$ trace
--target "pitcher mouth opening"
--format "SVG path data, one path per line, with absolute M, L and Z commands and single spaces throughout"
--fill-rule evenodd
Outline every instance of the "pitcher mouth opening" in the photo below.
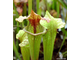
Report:
M 23 30 L 27 33 L 32 35 L 35 36 L 43 34 L 45 34 L 47 31 L 48 30 L 44 28 L 43 32 L 37 33 L 35 34 L 30 32 L 26 30 L 25 31 L 25 27 Z

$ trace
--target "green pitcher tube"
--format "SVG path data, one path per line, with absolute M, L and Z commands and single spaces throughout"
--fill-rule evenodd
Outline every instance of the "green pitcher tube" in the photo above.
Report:
M 65 22 L 64 24 L 60 18 L 55 18 L 50 15 L 48 11 L 46 11 L 46 13 L 45 17 L 41 20 L 40 19 L 40 24 L 45 28 L 47 29 L 47 33 L 43 35 L 43 46 L 44 56 L 44 60 L 52 60 L 53 51 L 54 47 L 55 37 L 56 39 L 57 29 L 60 28 L 61 28 L 65 26 Z
M 29 23 L 27 26 L 26 28 L 25 26 L 25 32 L 27 32 L 28 36 L 29 46 L 30 50 L 31 60 L 38 60 L 39 55 L 40 45 L 43 32 L 44 34 L 44 30 L 43 26 L 40 25 L 39 21 L 41 20 L 41 16 L 37 15 L 39 14 L 34 13 L 34 11 L 31 11 L 31 13 L 28 17 Z
M 25 31 L 21 30 L 20 29 L 16 36 L 16 38 L 20 40 L 20 44 L 19 44 L 21 51 L 22 56 L 24 60 L 30 60 L 30 56 L 29 45 L 27 34 L 26 35 Z

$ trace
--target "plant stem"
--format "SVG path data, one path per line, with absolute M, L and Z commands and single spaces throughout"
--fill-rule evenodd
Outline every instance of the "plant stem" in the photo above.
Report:
M 36 0 L 36 2 L 37 12 L 38 14 L 39 8 L 39 0 Z
M 60 48 L 56 56 L 57 57 L 59 52 L 60 52 L 61 49 L 65 41 L 66 35 L 63 40 Z
M 15 11 L 17 17 L 19 17 L 19 15 L 16 9 L 16 7 L 13 1 L 13 7 Z
M 31 12 L 32 8 L 32 0 L 28 0 L 28 16 Z
M 57 1 L 57 19 L 59 16 L 59 9 L 60 11 L 59 7 L 59 3 Z
M 47 2 L 46 1 L 47 5 L 47 10 L 50 11 L 50 4 Z
M 43 41 L 44 53 L 44 60 L 51 60 L 52 58 L 52 56 L 54 48 L 54 43 L 56 35 L 56 31 L 49 30 L 43 37 Z
M 63 55 L 67 53 L 67 51 L 66 51 L 62 53 Z
M 53 0 L 52 7 L 53 10 L 57 10 L 55 8 L 56 4 L 55 0 Z
M 35 13 L 36 11 L 36 0 L 32 0 L 32 8 Z
M 36 0 L 36 4 L 37 10 L 37 14 L 41 15 L 41 9 L 39 7 L 39 1 L 41 0 Z
M 67 9 L 67 5 L 65 3 L 64 4 L 62 0 L 58 1 L 60 0 L 56 0 L 58 3 Z
M 41 13 L 42 11 L 43 10 L 39 9 L 38 13 L 41 17 Z
M 13 49 L 16 55 L 17 58 L 18 56 L 19 60 L 21 60 L 21 59 L 18 52 L 14 42 L 14 39 L 13 41 Z
M 22 22 L 22 29 L 24 26 L 24 22 Z
M 59 51 L 59 53 L 65 41 L 65 37 L 66 38 L 65 36 L 63 40 L 60 48 Z
M 15 21 L 15 17 L 13 15 L 13 24 L 14 26 L 16 22 Z
M 13 1 L 13 7 L 15 11 L 16 15 L 16 17 L 19 17 L 19 15 L 16 9 L 16 7 Z M 16 40 L 16 46 L 19 51 L 19 46 L 18 45 L 19 43 L 17 39 Z M 19 30 L 19 27 L 17 27 L 16 32 L 16 34 Z M 19 23 L 17 21 L 17 26 L 19 26 Z
M 26 7 L 26 3 L 25 2 L 23 7 L 23 16 L 26 16 L 27 13 L 27 9 L 26 8 L 28 8 Z M 22 26 L 24 27 L 24 22 L 26 25 L 27 23 L 25 23 L 26 21 L 25 20 L 22 22 Z
M 27 14 L 26 9 L 26 3 L 24 3 L 23 10 L 23 16 L 26 16 L 26 12 Z

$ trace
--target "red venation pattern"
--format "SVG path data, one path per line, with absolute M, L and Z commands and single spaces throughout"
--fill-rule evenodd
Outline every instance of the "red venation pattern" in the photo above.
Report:
M 37 14 L 32 10 L 30 15 L 29 15 L 28 19 L 30 23 L 34 28 L 34 33 L 36 33 L 36 28 L 39 23 L 40 19 L 41 21 L 41 16 Z

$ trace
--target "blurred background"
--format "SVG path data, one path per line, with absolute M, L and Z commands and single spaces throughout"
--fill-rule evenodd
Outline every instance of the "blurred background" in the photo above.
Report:
M 20 29 L 24 29 L 23 28 L 22 24 L 15 21 L 15 19 L 19 17 L 20 16 L 28 16 L 30 13 L 32 9 L 35 13 L 36 13 L 43 17 L 44 17 L 46 10 L 49 11 L 49 12 L 53 17 L 58 18 L 62 18 L 62 21 L 66 23 L 65 27 L 61 29 L 58 29 L 57 32 L 58 32 L 55 40 L 55 44 L 54 48 L 53 59 L 56 60 L 56 58 L 62 58 L 59 56 L 64 56 L 62 57 L 67 59 L 67 0 L 13 0 L 13 60 L 19 60 L 20 57 L 21 59 L 22 60 L 23 60 L 19 45 L 20 42 L 17 38 L 16 40 L 16 35 Z M 40 51 L 39 60 L 43 60 L 44 56 L 43 58 L 43 42 L 41 42 L 41 43 L 40 47 L 41 45 Z M 27 20 L 24 20 L 23 22 L 24 26 L 27 26 Z

